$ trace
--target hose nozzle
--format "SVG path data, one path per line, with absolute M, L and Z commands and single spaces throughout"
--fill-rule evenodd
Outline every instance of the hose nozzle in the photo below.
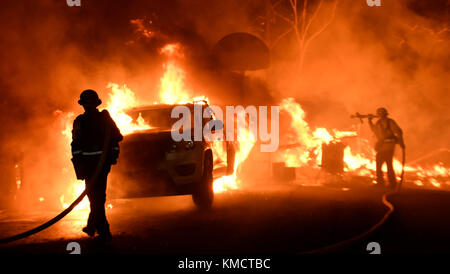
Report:
M 370 114 L 361 114 L 358 112 L 354 113 L 356 114 L 351 115 L 351 119 L 356 118 L 360 119 L 361 123 L 363 123 L 363 119 L 365 118 L 372 119 L 378 117 L 378 115 Z

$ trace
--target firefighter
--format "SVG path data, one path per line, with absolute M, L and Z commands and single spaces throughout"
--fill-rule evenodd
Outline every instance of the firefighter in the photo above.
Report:
M 380 187 L 385 185 L 383 176 L 382 167 L 384 163 L 386 163 L 389 183 L 389 188 L 395 188 L 397 183 L 395 173 L 393 166 L 393 158 L 396 144 L 398 144 L 404 149 L 405 147 L 402 130 L 393 119 L 388 118 L 388 113 L 386 108 L 378 108 L 376 113 L 379 120 L 373 125 L 372 119 L 376 116 L 369 116 L 369 124 L 373 133 L 375 134 L 377 141 L 375 145 L 376 155 L 376 167 L 377 183 Z
M 123 138 L 119 130 L 107 110 L 99 111 L 97 108 L 101 103 L 97 93 L 93 90 L 88 89 L 83 91 L 80 96 L 79 104 L 83 106 L 85 112 L 77 117 L 74 121 L 73 126 L 71 147 L 72 149 L 72 159 L 77 177 L 79 179 L 85 180 L 88 198 L 90 203 L 90 212 L 86 226 L 81 230 L 92 237 L 98 232 L 98 239 L 108 241 L 112 239 L 107 219 L 105 213 L 107 177 L 112 165 L 116 163 L 119 153 L 119 143 Z M 106 151 L 106 159 L 101 167 L 99 174 L 95 182 L 93 176 L 96 170 L 104 150 Z M 108 139 L 109 147 L 104 149 L 104 144 Z M 109 138 L 105 134 L 110 133 Z

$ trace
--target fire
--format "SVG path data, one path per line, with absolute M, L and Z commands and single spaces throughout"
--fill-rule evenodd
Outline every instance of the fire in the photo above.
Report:
M 239 173 L 241 164 L 246 160 L 254 145 L 256 141 L 252 133 L 246 127 L 246 130 L 241 131 L 235 143 L 235 148 L 236 150 L 235 155 L 234 170 L 233 174 L 221 177 L 215 180 L 213 186 L 215 194 L 221 192 L 228 190 L 238 189 L 240 181 L 239 182 L 238 173 Z M 219 158 L 226 158 L 226 151 L 222 150 L 215 151 L 220 155 Z
M 289 134 L 283 135 L 284 140 L 279 140 L 290 145 L 279 150 L 277 156 L 289 167 L 301 167 L 307 165 L 314 168 L 320 168 L 322 156 L 322 145 L 341 141 L 345 138 L 356 137 L 358 132 L 352 131 L 343 131 L 335 129 L 318 128 L 312 129 L 306 121 L 306 114 L 302 107 L 292 98 L 287 98 L 281 101 L 280 110 L 286 112 L 291 118 Z M 184 57 L 179 43 L 174 43 L 164 46 L 159 52 L 168 58 L 162 68 L 164 72 L 161 78 L 157 97 L 155 101 L 166 104 L 173 104 L 197 101 L 209 101 L 205 96 L 196 94 L 186 86 L 186 72 L 178 62 Z M 146 104 L 137 99 L 134 93 L 125 85 L 121 86 L 115 83 L 110 83 L 106 86 L 110 90 L 109 99 L 105 105 L 121 131 L 125 135 L 141 130 L 150 129 L 151 125 L 147 124 L 140 115 L 135 121 L 124 112 L 131 108 Z M 256 141 L 256 137 L 247 129 L 241 132 L 241 136 L 237 136 L 238 141 L 234 142 L 235 152 L 234 173 L 230 175 L 221 177 L 214 180 L 214 192 L 218 193 L 239 188 L 241 182 L 239 178 L 242 165 L 248 157 Z M 368 140 L 362 140 L 365 146 L 363 154 L 359 148 L 358 154 L 349 146 L 344 147 L 344 171 L 361 176 L 368 176 L 374 179 L 375 163 L 375 152 L 369 145 Z M 422 186 L 427 182 L 438 189 L 443 186 L 434 178 L 441 177 L 450 177 L 450 171 L 441 164 L 430 168 L 406 166 L 405 171 L 414 172 L 418 178 L 413 182 L 418 186 Z M 84 182 L 73 180 L 71 184 L 71 197 L 60 196 L 63 207 L 68 207 L 67 200 L 74 200 L 84 189 Z M 71 129 L 74 113 L 68 113 L 63 118 L 66 126 L 61 132 L 69 146 L 71 139 Z M 226 151 L 216 144 L 214 151 L 214 157 L 226 160 Z M 394 165 L 396 173 L 400 174 L 402 163 L 395 158 Z M 87 209 L 89 204 L 86 198 L 75 209 Z M 109 203 L 108 208 L 113 208 Z M 70 158 L 70 150 L 67 157 Z
M 286 149 L 281 155 L 281 157 L 288 167 L 300 167 L 306 165 L 312 165 L 318 167 L 321 161 L 321 149 L 322 144 L 329 144 L 330 142 L 339 140 L 344 137 L 349 136 L 353 136 L 354 132 L 347 132 L 335 130 L 333 132 L 333 136 L 326 128 L 317 128 L 312 133 L 308 124 L 305 120 L 306 114 L 299 104 L 295 102 L 293 98 L 285 98 L 280 105 L 280 110 L 287 112 L 291 118 L 291 124 L 292 134 L 287 134 L 285 142 L 292 144 L 292 148 Z
M 375 161 L 367 158 L 360 154 L 354 154 L 349 146 L 347 146 L 344 150 L 344 161 L 347 166 L 347 170 L 353 170 L 351 171 L 360 170 L 360 175 L 364 175 L 368 174 L 366 170 L 375 170 L 376 166 L 376 165 Z M 375 153 L 372 154 L 375 155 Z M 371 158 L 374 159 L 374 157 Z
M 136 98 L 134 93 L 125 85 L 121 87 L 117 84 L 113 83 L 109 83 L 107 88 L 111 88 L 110 99 L 106 107 L 118 127 L 123 135 L 126 135 L 136 131 L 149 129 L 152 127 L 146 124 L 143 118 L 140 116 L 136 119 L 135 123 L 132 118 L 123 111 L 138 106 L 138 102 Z
M 178 43 L 171 43 L 166 45 L 160 49 L 160 53 L 169 57 L 173 57 L 178 56 L 183 57 L 183 53 L 182 53 L 180 44 Z
M 74 117 L 74 112 L 69 112 L 62 115 L 62 122 L 64 127 L 61 133 L 64 138 L 65 147 L 67 148 L 66 153 L 66 158 L 69 159 L 71 158 L 70 144 L 72 140 L 72 125 Z M 60 196 L 60 202 L 61 206 L 65 209 L 69 206 L 68 200 L 72 201 L 81 194 L 84 190 L 84 182 L 71 177 L 68 181 L 72 181 L 69 185 L 70 188 L 68 192 L 72 194 L 68 196 L 66 200 L 65 194 Z M 78 209 L 84 209 L 89 207 L 89 204 L 86 198 L 74 209 L 80 210 Z M 56 111 L 59 112 L 61 111 Z
M 161 102 L 169 104 L 173 104 L 184 101 L 189 101 L 191 98 L 186 90 L 184 86 L 184 79 L 185 75 L 184 71 L 173 63 L 170 62 L 165 65 L 166 71 L 161 79 L 161 93 L 160 91 Z
M 162 66 L 165 70 L 164 74 L 160 80 L 160 90 L 159 94 L 161 102 L 167 104 L 172 104 L 186 102 L 192 102 L 192 97 L 187 89 L 185 85 L 185 81 L 186 75 L 185 71 L 178 65 L 175 57 L 179 57 L 182 56 L 180 46 L 179 44 L 168 44 L 161 49 L 160 53 L 167 56 L 168 58 L 167 62 Z
M 334 128 L 331 132 L 324 128 L 317 128 L 311 134 L 311 130 L 305 119 L 305 113 L 299 104 L 295 102 L 293 98 L 288 98 L 281 102 L 280 109 L 288 113 L 291 118 L 290 132 L 285 141 L 291 144 L 290 148 L 282 151 L 280 156 L 287 166 L 294 167 L 299 167 L 307 165 L 317 168 L 320 168 L 322 153 L 322 144 L 328 144 L 332 142 L 340 142 L 342 138 L 358 136 L 355 131 L 340 131 Z M 374 179 L 374 174 L 376 169 L 375 152 L 369 145 L 369 141 L 363 139 L 361 143 L 366 144 L 365 149 L 366 153 L 355 153 L 350 146 L 347 145 L 344 150 L 344 171 L 352 173 L 361 176 L 368 176 Z M 437 181 L 437 177 L 447 178 L 450 177 L 450 169 L 444 167 L 442 163 L 427 169 L 419 166 L 415 167 L 407 165 L 404 168 L 405 172 L 415 173 L 416 176 L 420 178 L 413 182 L 418 186 L 423 186 L 425 178 L 434 188 L 441 188 L 442 184 Z M 402 170 L 402 163 L 398 160 L 394 158 L 393 165 L 396 174 L 400 174 Z M 385 164 L 382 171 L 386 172 Z
M 319 140 L 322 140 L 324 143 L 329 144 L 334 139 L 332 135 L 324 128 L 317 128 L 313 133 L 313 137 Z
M 177 63 L 177 58 L 182 58 L 183 56 L 180 45 L 178 44 L 168 44 L 161 49 L 160 53 L 166 55 L 168 59 L 163 67 L 165 71 L 160 81 L 160 87 L 159 94 L 161 103 L 171 104 L 201 101 L 210 101 L 203 95 L 197 96 L 193 96 L 191 91 L 186 87 L 185 83 L 186 73 Z M 239 181 L 237 174 L 240 166 L 248 156 L 255 142 L 255 139 L 249 131 L 244 131 L 238 137 L 237 135 L 238 141 L 236 143 L 236 150 L 233 175 L 223 176 L 215 180 L 214 181 L 214 192 L 220 192 L 231 189 L 238 189 Z M 226 151 L 224 151 L 220 144 L 214 146 L 214 156 L 224 160 L 226 159 Z
M 181 66 L 177 63 L 178 58 L 183 58 L 180 44 L 175 43 L 164 46 L 159 52 L 166 56 L 167 60 L 163 65 L 164 73 L 160 80 L 159 93 L 159 103 L 170 104 L 183 103 L 197 101 L 201 103 L 208 100 L 207 96 L 201 95 L 193 96 L 191 91 L 186 86 L 186 73 Z M 125 113 L 125 110 L 145 104 L 137 99 L 134 92 L 125 85 L 121 85 L 114 83 L 109 83 L 106 87 L 110 90 L 109 99 L 106 103 L 105 109 L 107 109 L 123 135 L 127 135 L 137 131 L 150 129 L 152 125 L 148 125 L 140 115 L 135 122 L 130 116 Z M 214 183 L 216 191 L 221 191 L 232 188 L 237 188 L 238 181 L 236 173 L 241 163 L 245 160 L 254 144 L 252 136 L 240 136 L 238 143 L 238 148 L 236 155 L 234 174 L 221 178 Z M 63 208 L 67 208 L 70 204 L 66 201 L 72 201 L 84 191 L 85 186 L 83 181 L 73 179 L 70 185 L 69 193 L 68 197 L 61 195 L 60 201 Z M 61 132 L 64 137 L 68 148 L 70 148 L 70 143 L 72 138 L 72 124 L 74 117 L 74 112 L 63 115 L 64 128 Z M 89 201 L 85 198 L 74 210 L 81 210 L 89 208 Z M 214 156 L 226 157 L 225 151 L 219 152 L 214 151 Z M 70 149 L 67 152 L 67 157 L 70 158 Z M 108 204 L 106 208 L 112 208 L 112 204 Z M 246 135 L 250 134 L 247 131 Z
M 80 195 L 84 191 L 85 187 L 85 185 L 83 181 L 77 180 L 73 180 L 71 184 L 71 191 L 73 197 L 69 197 L 72 199 L 71 201 Z M 86 196 L 74 209 L 77 210 L 81 210 L 89 208 L 89 202 Z M 64 195 L 60 196 L 60 201 L 64 209 L 68 207 L 69 207 L 70 203 L 66 202 Z

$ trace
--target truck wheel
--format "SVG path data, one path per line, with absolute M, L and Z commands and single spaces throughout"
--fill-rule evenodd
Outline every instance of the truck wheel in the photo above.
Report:
M 203 210 L 211 208 L 214 198 L 213 183 L 213 161 L 211 152 L 206 152 L 205 155 L 203 173 L 201 182 L 197 183 L 193 195 L 193 200 L 197 207 Z

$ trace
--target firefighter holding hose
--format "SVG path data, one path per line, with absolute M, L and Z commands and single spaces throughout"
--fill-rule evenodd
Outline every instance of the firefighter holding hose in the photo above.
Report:
M 375 134 L 377 141 L 375 146 L 376 154 L 376 166 L 377 184 L 381 186 L 385 185 L 383 176 L 382 167 L 384 163 L 386 163 L 389 183 L 389 188 L 394 189 L 397 185 L 395 173 L 393 166 L 393 158 L 396 144 L 399 144 L 404 150 L 405 147 L 402 130 L 394 120 L 389 118 L 386 108 L 378 108 L 375 116 L 371 114 L 368 118 L 369 124 L 373 133 Z M 376 117 L 380 119 L 373 125 L 372 119 Z
M 95 91 L 89 89 L 82 92 L 78 103 L 83 106 L 85 112 L 77 117 L 73 122 L 72 140 L 71 144 L 74 168 L 78 179 L 85 180 L 88 198 L 90 203 L 90 213 L 88 218 L 87 225 L 81 230 L 92 237 L 97 231 L 99 240 L 108 241 L 112 239 L 108 222 L 106 218 L 105 210 L 107 177 L 112 165 L 116 163 L 119 153 L 119 143 L 123 138 L 119 130 L 107 110 L 99 111 L 97 108 L 102 102 Z

